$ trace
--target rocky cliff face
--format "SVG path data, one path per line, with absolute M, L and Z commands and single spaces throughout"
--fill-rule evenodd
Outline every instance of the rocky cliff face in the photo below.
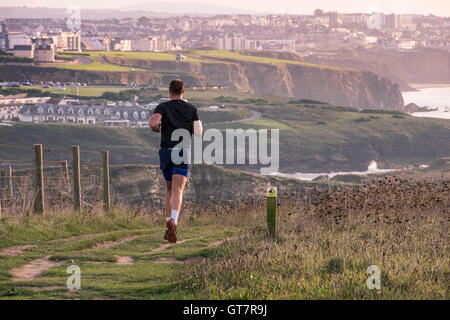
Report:
M 265 93 L 268 87 L 272 87 L 272 94 L 297 98 L 304 98 L 328 102 L 335 105 L 350 106 L 365 109 L 379 109 L 402 110 L 404 104 L 402 96 L 398 85 L 371 72 L 347 70 L 339 70 L 324 68 L 306 67 L 292 64 L 280 65 L 263 65 L 263 67 L 252 64 L 246 68 L 246 73 L 249 80 L 252 84 L 255 93 Z
M 149 61 L 121 58 L 109 58 L 111 62 L 123 65 L 145 68 L 149 68 L 163 72 L 169 70 L 176 73 L 185 73 L 198 75 L 197 80 L 206 84 L 225 85 L 236 90 L 260 94 L 268 94 L 296 98 L 304 98 L 324 101 L 336 105 L 351 106 L 364 109 L 378 109 L 403 110 L 404 104 L 399 85 L 370 71 L 358 71 L 347 69 L 340 69 L 313 67 L 291 64 L 265 64 L 239 61 L 213 62 L 195 62 Z
M 190 86 L 217 85 L 223 85 L 238 91 L 287 97 L 312 99 L 327 102 L 331 104 L 349 106 L 365 109 L 378 109 L 403 110 L 403 99 L 398 85 L 371 72 L 346 69 L 339 69 L 315 67 L 291 64 L 266 64 L 238 61 L 215 61 L 211 60 L 204 62 L 157 61 L 116 57 L 107 57 L 110 63 L 139 68 L 149 69 L 149 71 L 117 72 L 83 71 L 52 68 L 9 66 L 0 67 L 0 77 L 14 81 L 20 81 L 24 79 L 32 79 L 38 81 L 74 81 L 98 84 L 102 83 L 115 84 L 127 84 L 134 81 L 138 84 L 155 85 L 166 85 L 175 77 L 180 77 Z
M 331 66 L 343 68 L 349 68 L 357 70 L 370 71 L 390 80 L 394 83 L 398 83 L 402 91 L 413 90 L 408 84 L 406 80 L 404 80 L 399 76 L 391 71 L 391 68 L 386 64 L 380 62 L 360 59 L 355 57 L 345 57 L 337 56 L 327 57 L 329 56 L 321 57 L 311 56 L 305 58 L 305 62 L 311 63 Z
M 408 83 L 450 83 L 450 52 L 445 50 L 431 49 L 423 49 L 410 52 L 395 52 L 391 53 L 387 52 L 384 53 L 361 50 L 357 51 L 363 61 L 375 61 L 387 65 L 393 74 L 395 74 Z
M 429 49 L 424 49 L 400 52 L 386 52 L 372 51 L 364 49 L 358 49 L 352 56 L 341 52 L 331 56 L 316 56 L 304 58 L 306 62 L 321 64 L 339 67 L 371 71 L 391 80 L 391 81 L 399 84 L 403 90 L 413 90 L 407 83 L 450 83 L 450 52 L 445 50 Z

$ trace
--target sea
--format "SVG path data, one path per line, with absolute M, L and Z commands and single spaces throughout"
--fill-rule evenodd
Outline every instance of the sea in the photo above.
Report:
M 410 103 L 414 103 L 419 106 L 423 107 L 427 106 L 431 108 L 438 108 L 438 111 L 422 112 L 418 112 L 412 113 L 413 116 L 420 117 L 426 117 L 437 118 L 450 119 L 450 86 L 448 87 L 431 87 L 419 89 L 415 91 L 402 92 L 403 97 L 405 105 Z
M 367 175 L 374 174 L 392 172 L 398 169 L 379 169 L 377 164 L 373 159 L 369 165 L 366 171 L 356 171 L 342 172 L 320 173 L 301 173 L 299 172 L 290 174 L 288 173 L 283 173 L 279 172 L 273 173 L 270 175 L 285 177 L 293 178 L 301 180 L 305 180 L 310 181 L 321 176 L 328 176 L 328 178 L 332 178 L 338 175 Z
M 444 87 L 430 87 L 418 89 L 418 91 L 414 91 L 402 92 L 405 105 L 412 102 L 421 107 L 427 106 L 434 109 L 437 108 L 437 111 L 419 112 L 412 113 L 413 116 L 420 117 L 441 118 L 446 119 L 450 119 L 450 87 Z M 348 174 L 357 175 L 366 175 L 391 172 L 397 169 L 379 169 L 375 161 L 371 161 L 366 171 L 337 172 L 325 173 L 284 173 L 278 172 L 272 173 L 272 175 L 293 178 L 301 180 L 308 180 L 310 181 L 320 176 L 328 176 L 330 179 L 337 175 L 344 175 Z

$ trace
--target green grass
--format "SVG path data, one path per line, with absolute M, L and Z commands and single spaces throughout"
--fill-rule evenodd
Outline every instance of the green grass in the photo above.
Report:
M 244 55 L 238 52 L 229 51 L 225 50 L 194 50 L 187 53 L 187 55 L 192 54 L 190 55 L 198 56 L 204 58 L 211 58 L 221 60 L 221 59 L 228 60 L 234 60 L 248 62 L 253 62 L 265 64 L 289 64 L 317 68 L 335 70 L 353 70 L 351 69 L 340 68 L 315 64 L 296 61 L 271 58 L 261 57 L 248 55 Z
M 12 257 L 0 257 L 0 299 L 263 299 L 448 299 L 448 278 L 449 266 L 447 236 L 448 223 L 445 208 L 449 193 L 448 184 L 425 182 L 413 183 L 393 177 L 358 187 L 333 189 L 325 194 L 318 193 L 306 204 L 301 195 L 279 192 L 278 205 L 278 233 L 275 239 L 268 238 L 265 222 L 265 203 L 245 200 L 235 201 L 229 204 L 211 203 L 207 206 L 187 205 L 181 213 L 179 225 L 179 239 L 188 241 L 163 248 L 164 219 L 159 211 L 152 208 L 138 214 L 117 207 L 110 216 L 96 210 L 77 215 L 72 212 L 48 212 L 45 216 L 5 217 L 0 221 L 0 249 L 14 245 L 33 244 L 37 246 Z M 13 281 L 9 273 L 11 269 L 47 256 L 63 263 L 45 271 L 40 277 L 23 281 Z M 74 264 L 81 268 L 81 290 L 69 291 L 66 287 L 67 267 Z M 370 290 L 366 287 L 367 267 L 375 264 L 381 268 L 381 290 Z M 131 236 L 135 238 L 111 247 L 94 247 L 106 241 L 118 241 Z M 135 262 L 127 265 L 116 264 L 116 256 L 130 256 Z M 212 242 L 226 239 L 223 243 L 211 247 Z M 161 259 L 168 259 L 168 263 L 160 263 Z
M 100 57 L 105 56 L 116 57 L 120 57 L 134 59 L 141 59 L 159 61 L 176 61 L 176 57 L 177 53 L 165 52 L 117 52 L 107 51 L 109 52 L 102 51 L 97 52 L 89 52 L 89 55 L 93 57 Z M 186 56 L 185 60 L 186 62 L 199 61 L 199 59 L 194 58 Z
M 115 87 L 78 87 L 78 93 L 80 97 L 99 97 L 105 92 L 113 92 L 117 93 L 126 90 L 130 89 L 126 87 Z M 44 92 L 48 92 L 56 94 L 65 95 L 76 95 L 77 91 L 76 87 L 67 86 L 65 90 L 60 90 L 58 86 L 55 86 L 47 88 L 43 88 L 40 86 L 35 85 L 35 86 L 24 87 L 26 90 L 27 88 L 34 89 L 38 89 Z
M 231 225 L 226 228 L 209 218 L 201 219 L 204 223 L 200 228 L 195 219 L 184 219 L 183 226 L 179 232 L 179 238 L 191 241 L 174 245 L 155 253 L 149 252 L 168 242 L 162 240 L 164 220 L 150 212 L 143 216 L 136 216 L 120 210 L 108 217 L 98 212 L 86 214 L 82 216 L 72 213 L 48 213 L 45 217 L 34 216 L 27 218 L 6 217 L 0 223 L 1 234 L 0 248 L 30 243 L 38 246 L 13 257 L 0 257 L 0 299 L 98 299 L 189 299 L 193 293 L 178 287 L 179 283 L 178 273 L 183 272 L 184 265 L 176 263 L 160 263 L 154 260 L 168 258 L 183 261 L 192 257 L 209 257 L 216 248 L 209 248 L 208 244 L 213 241 L 223 239 L 237 232 L 237 228 Z M 15 282 L 11 280 L 8 270 L 49 255 L 53 261 L 65 261 L 62 265 L 47 270 L 41 277 L 31 280 Z M 81 284 L 83 288 L 79 291 L 70 291 L 65 287 L 68 276 L 65 269 L 72 264 L 78 265 L 82 273 Z M 128 236 L 135 236 L 133 240 L 108 248 L 94 248 L 96 244 L 106 241 L 117 241 Z M 117 256 L 131 256 L 135 262 L 130 265 L 119 265 L 115 263 Z M 77 238 L 69 238 L 76 235 L 83 235 Z
M 91 60 L 91 63 L 83 64 L 70 64 L 66 63 L 62 64 L 54 64 L 54 67 L 58 68 L 74 70 L 98 71 L 111 72 L 147 71 L 149 70 L 135 67 L 124 66 L 108 62 L 104 59 L 105 57 L 118 58 L 123 58 L 141 60 L 166 61 L 176 61 L 176 53 L 158 52 L 126 52 L 104 51 L 95 51 L 91 52 L 84 52 L 79 54 L 87 59 Z M 199 60 L 195 58 L 187 57 L 185 61 L 190 62 Z M 65 54 L 64 57 L 72 56 L 77 54 L 70 54 L 72 55 Z
M 245 122 L 243 123 L 249 127 L 267 129 L 265 128 L 274 129 L 287 130 L 291 131 L 296 132 L 296 129 L 288 125 L 281 121 L 270 119 L 259 119 L 251 121 Z
M 98 71 L 116 71 L 120 72 L 135 71 L 145 71 L 145 69 L 136 68 L 110 63 L 105 61 L 104 57 L 121 58 L 136 60 L 165 61 L 176 61 L 176 53 L 160 52 L 137 52 L 93 51 L 91 52 L 84 52 L 80 54 L 86 58 L 91 60 L 93 63 L 85 64 L 55 64 L 54 67 L 75 70 Z M 223 50 L 194 50 L 183 52 L 186 57 L 185 62 L 195 62 L 210 63 L 212 59 L 228 61 L 233 60 L 247 62 L 252 62 L 266 64 L 289 64 L 317 68 L 335 70 L 352 70 L 348 69 L 320 65 L 296 61 L 277 59 L 246 55 L 235 52 Z M 73 55 L 64 54 L 65 58 Z
M 231 97 L 238 100 L 263 99 L 267 101 L 265 105 L 250 104 L 246 105 L 226 103 L 227 108 L 232 110 L 226 120 L 245 117 L 245 112 L 237 111 L 239 106 L 262 113 L 262 118 L 253 122 L 221 123 L 207 124 L 216 121 L 221 114 L 209 112 L 200 111 L 200 117 L 205 116 L 205 128 L 231 129 L 244 128 L 276 128 L 280 129 L 280 164 L 283 171 L 297 172 L 364 171 L 371 160 L 379 162 L 385 168 L 392 168 L 398 165 L 427 163 L 446 156 L 450 153 L 450 123 L 444 119 L 420 118 L 389 111 L 362 111 L 325 104 L 300 103 L 296 105 L 286 103 L 290 100 L 267 96 L 254 96 L 248 94 L 217 90 L 189 91 L 186 96 L 191 103 L 209 106 L 221 104 L 216 100 L 220 97 Z M 148 152 L 157 149 L 160 136 L 145 128 L 107 128 L 100 126 L 86 126 L 53 124 L 33 125 L 18 124 L 13 127 L 0 127 L 0 143 L 7 144 L 31 145 L 35 143 L 41 143 L 48 147 L 58 147 L 72 145 L 78 145 L 89 150 L 100 150 L 106 147 L 110 148 L 112 161 L 116 163 L 134 163 L 137 158 L 147 163 L 158 164 L 157 155 Z M 30 158 L 30 154 L 22 150 L 8 150 L 8 158 Z M 135 149 L 135 153 L 129 153 L 116 147 L 127 146 Z M 52 161 L 53 154 L 47 155 Z M 155 91 L 147 91 L 153 96 Z M 401 114 L 401 118 L 392 116 Z M 92 157 L 87 153 L 86 158 Z M 249 168 L 244 165 L 241 169 Z
M 92 71 L 115 72 L 119 72 L 140 71 L 145 71 L 145 69 L 134 68 L 123 66 L 113 64 L 109 63 L 96 61 L 92 61 L 92 63 L 86 64 L 55 64 L 51 66 L 60 69 L 79 70 Z M 46 66 L 41 67 L 46 69 Z
M 310 206 L 294 196 L 286 195 L 278 200 L 279 210 L 279 232 L 275 240 L 269 239 L 265 226 L 255 224 L 245 236 L 229 243 L 203 264 L 190 267 L 183 283 L 196 293 L 195 297 L 201 299 L 359 299 L 367 300 L 382 299 L 449 299 L 448 284 L 449 261 L 447 240 L 441 237 L 447 233 L 448 225 L 445 200 L 450 196 L 447 184 L 435 184 L 423 181 L 412 185 L 396 176 L 358 189 L 341 188 L 325 194 L 315 193 Z M 367 278 L 366 269 L 372 265 L 377 265 L 381 270 L 381 290 L 369 290 L 366 285 Z

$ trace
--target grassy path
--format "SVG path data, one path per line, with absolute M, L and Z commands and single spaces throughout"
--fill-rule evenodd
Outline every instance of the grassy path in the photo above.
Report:
M 234 228 L 225 228 L 219 225 L 208 225 L 201 228 L 197 226 L 182 228 L 179 233 L 180 241 L 174 245 L 170 245 L 162 239 L 163 228 L 159 227 L 137 230 L 122 230 L 76 236 L 5 248 L 0 250 L 0 299 L 166 299 L 171 298 L 186 299 L 190 298 L 190 293 L 180 288 L 178 275 L 183 272 L 183 266 L 188 263 L 200 263 L 210 255 L 221 244 L 239 231 Z M 66 282 L 70 274 L 66 274 L 66 269 L 71 265 L 78 265 L 81 271 L 81 290 L 67 290 Z

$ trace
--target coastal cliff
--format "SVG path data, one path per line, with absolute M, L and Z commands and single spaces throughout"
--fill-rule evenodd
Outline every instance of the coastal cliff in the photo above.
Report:
M 181 77 L 188 86 L 223 85 L 232 90 L 257 94 L 264 94 L 295 98 L 312 99 L 327 102 L 334 105 L 350 106 L 363 109 L 374 109 L 403 110 L 404 105 L 399 85 L 372 72 L 328 67 L 286 63 L 261 63 L 245 61 L 225 60 L 212 59 L 203 61 L 162 61 L 109 56 L 104 58 L 108 63 L 137 69 L 140 71 L 109 71 L 77 70 L 49 67 L 19 66 L 0 66 L 0 77 L 12 81 L 19 81 L 26 79 L 41 81 L 48 79 L 65 82 L 86 82 L 92 84 L 128 84 L 133 81 L 139 85 L 164 86 L 175 77 Z
M 400 85 L 402 91 L 413 90 L 408 84 L 416 83 L 437 84 L 446 84 L 450 83 L 450 52 L 444 50 L 423 48 L 414 50 L 398 52 L 399 51 L 373 51 L 365 49 L 354 50 L 350 52 L 346 51 L 337 52 L 335 55 L 311 56 L 304 59 L 305 62 L 314 63 L 338 67 L 346 68 L 350 67 L 354 69 L 371 71 Z

